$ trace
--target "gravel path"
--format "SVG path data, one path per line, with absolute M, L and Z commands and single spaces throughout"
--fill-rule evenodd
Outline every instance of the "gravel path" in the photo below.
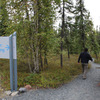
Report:
M 63 86 L 56 89 L 41 89 L 30 91 L 26 93 L 19 95 L 21 96 L 16 96 L 6 100 L 100 100 L 100 87 L 96 85 L 100 82 L 100 65 L 99 65 L 92 63 L 92 68 L 88 71 L 87 78 L 88 79 L 84 80 L 82 79 L 82 75 L 80 75 L 75 79 L 71 82 L 67 84 L 63 85 Z

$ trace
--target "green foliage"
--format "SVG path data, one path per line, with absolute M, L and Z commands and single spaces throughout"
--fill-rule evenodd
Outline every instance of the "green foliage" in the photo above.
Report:
M 60 5 L 61 1 L 62 0 L 54 0 L 54 1 L 56 5 Z
M 6 7 L 6 0 L 2 0 L 4 1 L 0 1 L 0 36 L 7 34 L 6 33 L 6 28 L 8 27 L 8 23 L 9 19 L 8 20 L 8 15 Z

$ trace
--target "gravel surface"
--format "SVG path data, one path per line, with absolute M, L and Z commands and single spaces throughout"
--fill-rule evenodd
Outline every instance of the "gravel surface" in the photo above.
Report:
M 67 84 L 63 85 L 63 86 L 56 89 L 44 89 L 32 90 L 28 92 L 22 94 L 18 96 L 12 97 L 8 99 L 5 100 L 100 100 L 100 87 L 97 85 L 100 81 L 100 65 L 92 63 L 92 68 L 88 71 L 87 75 L 87 79 L 85 80 L 82 79 L 82 75 L 80 75 L 75 79 L 71 82 Z

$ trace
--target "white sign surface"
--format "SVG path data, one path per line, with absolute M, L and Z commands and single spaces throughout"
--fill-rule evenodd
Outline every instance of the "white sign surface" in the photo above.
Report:
M 16 51 L 17 53 L 16 48 L 16 36 L 13 36 L 13 59 L 17 59 L 17 54 Z
M 10 50 L 9 45 L 9 37 L 0 37 L 0 58 L 4 58 L 9 59 L 9 48 Z

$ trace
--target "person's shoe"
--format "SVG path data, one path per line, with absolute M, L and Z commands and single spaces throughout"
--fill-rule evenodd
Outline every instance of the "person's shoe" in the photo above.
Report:
M 85 78 L 87 77 L 83 77 L 83 80 L 87 79 Z

